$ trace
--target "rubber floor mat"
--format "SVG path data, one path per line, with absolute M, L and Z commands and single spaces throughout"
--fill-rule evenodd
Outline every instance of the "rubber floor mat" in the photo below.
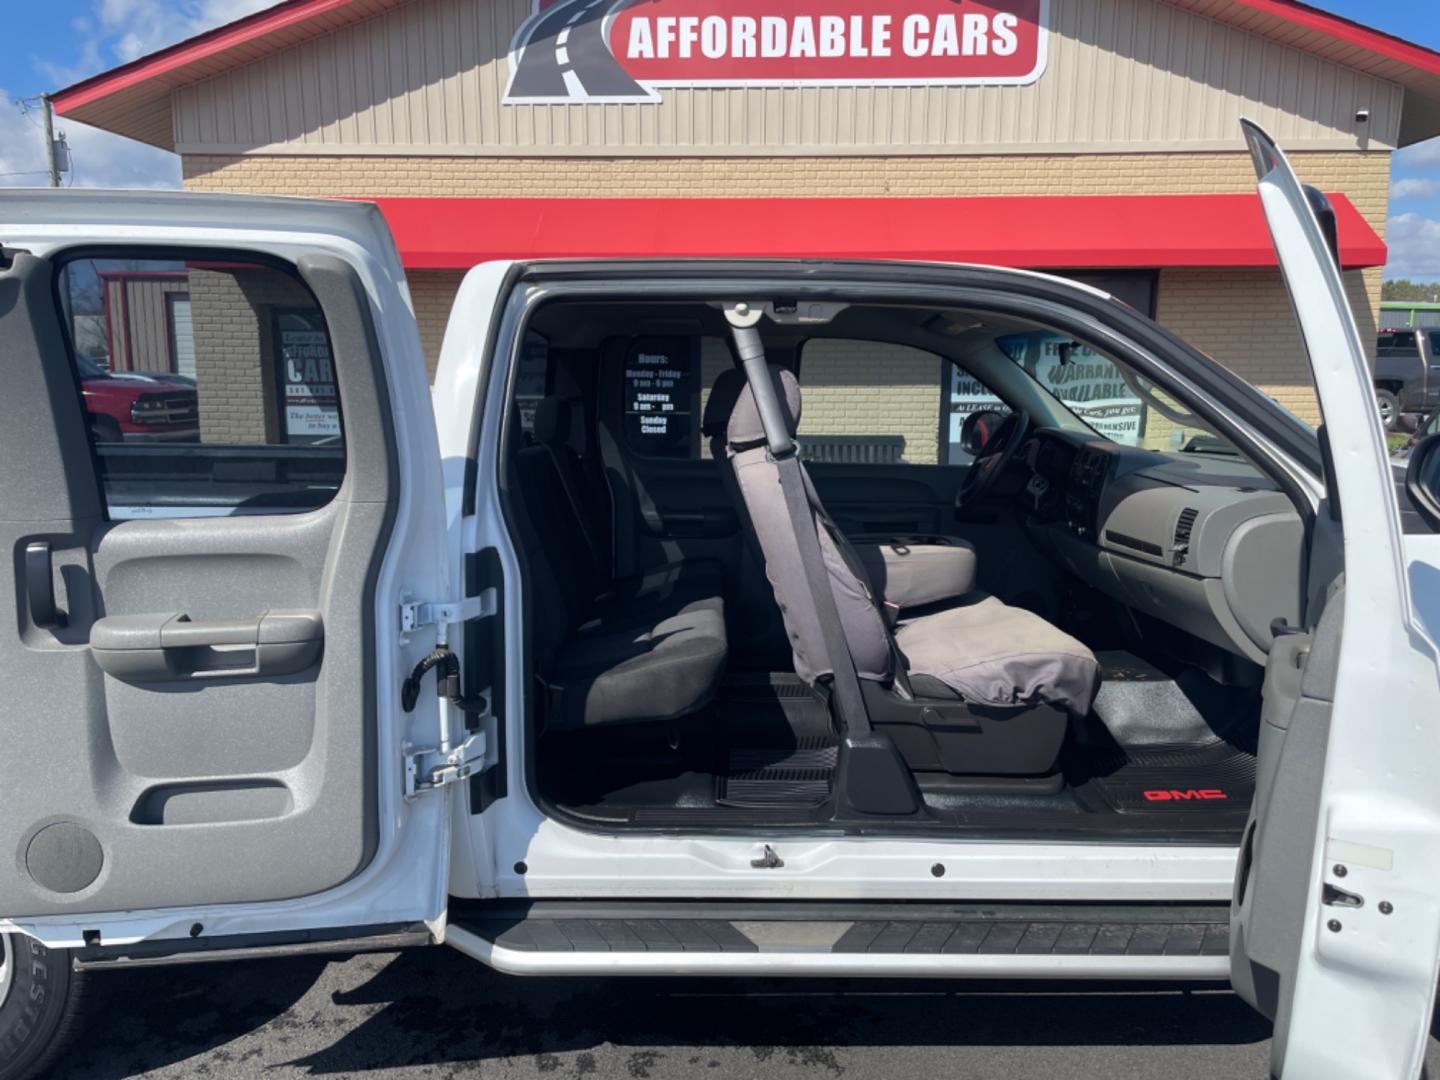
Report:
M 830 796 L 839 747 L 825 737 L 809 736 L 798 739 L 794 746 L 784 748 L 736 747 L 729 748 L 726 771 L 717 778 L 717 803 L 737 807 L 811 807 L 823 804 Z
M 1198 748 L 1157 748 L 1092 763 L 1085 786 L 1117 813 L 1234 814 L 1248 812 L 1255 792 L 1256 762 L 1254 755 L 1224 742 Z

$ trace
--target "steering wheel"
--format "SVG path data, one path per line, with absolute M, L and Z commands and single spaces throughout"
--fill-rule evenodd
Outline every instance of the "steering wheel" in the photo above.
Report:
M 1007 414 L 986 440 L 967 471 L 955 495 L 955 509 L 959 511 L 987 496 L 1004 473 L 1024 441 L 1030 427 L 1028 416 L 1018 409 Z

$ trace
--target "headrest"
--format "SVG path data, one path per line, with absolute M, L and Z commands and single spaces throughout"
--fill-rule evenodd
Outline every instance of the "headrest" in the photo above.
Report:
M 727 426 L 727 442 L 732 449 L 741 450 L 764 444 L 766 438 L 753 395 L 747 381 L 733 409 Z M 775 393 L 787 422 L 788 433 L 793 437 L 797 431 L 801 415 L 801 394 L 799 385 L 792 372 L 771 363 L 768 368 Z
M 532 435 L 538 443 L 557 447 L 566 444 L 570 435 L 571 402 L 564 398 L 552 396 L 540 399 L 536 404 L 532 427 Z
M 702 418 L 702 433 L 709 438 L 724 438 L 736 402 L 747 385 L 744 372 L 736 368 L 729 368 L 721 373 L 712 386 L 706 402 Z

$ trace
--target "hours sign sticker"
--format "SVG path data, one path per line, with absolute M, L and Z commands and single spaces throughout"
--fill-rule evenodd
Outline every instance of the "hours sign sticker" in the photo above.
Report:
M 627 441 L 632 448 L 647 455 L 661 457 L 689 457 L 692 451 L 695 433 L 693 422 L 697 395 L 696 373 L 697 355 L 694 340 L 683 337 L 650 337 L 635 340 L 626 354 L 624 373 L 624 406 Z
M 911 85 L 1024 84 L 1037 80 L 1045 67 L 1048 0 L 777 0 L 645 0 L 540 0 L 535 14 L 523 25 L 512 46 L 508 102 L 575 101 L 658 101 L 658 89 L 669 86 Z

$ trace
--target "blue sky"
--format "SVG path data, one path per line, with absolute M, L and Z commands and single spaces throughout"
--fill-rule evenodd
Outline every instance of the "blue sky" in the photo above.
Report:
M 43 147 L 38 114 L 11 103 L 46 90 L 53 90 L 203 30 L 268 6 L 274 0 L 7 0 L 4 35 L 0 35 L 0 186 L 43 184 Z M 1440 138 L 1396 153 L 1393 170 L 1391 215 L 1388 232 L 1392 260 L 1386 275 L 1440 281 Z M 63 123 L 74 157 L 73 183 L 85 186 L 179 186 L 179 162 L 173 155 L 76 124 Z M 1440 50 L 1440 0 L 1318 0 L 1317 6 Z

